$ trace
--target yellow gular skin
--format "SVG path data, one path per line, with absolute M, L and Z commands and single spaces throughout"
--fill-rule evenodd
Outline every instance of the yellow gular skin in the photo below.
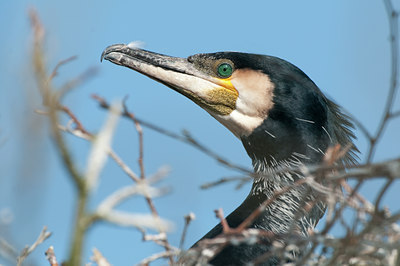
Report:
M 228 115 L 236 109 L 236 103 L 238 96 L 238 92 L 233 85 L 229 79 L 216 79 L 216 84 L 221 85 L 208 90 L 207 95 L 207 109 L 217 114 L 222 115 Z
M 234 94 L 238 95 L 238 92 L 232 83 L 230 78 L 226 79 L 216 79 L 218 80 L 218 84 L 233 92 Z

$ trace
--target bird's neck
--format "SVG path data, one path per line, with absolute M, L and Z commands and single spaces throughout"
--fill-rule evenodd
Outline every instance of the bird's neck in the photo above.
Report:
M 264 124 L 254 131 L 250 136 L 242 137 L 242 141 L 245 148 L 252 161 L 255 172 L 260 176 L 254 180 L 252 188 L 248 196 L 245 200 L 230 216 L 229 220 L 237 222 L 246 217 L 267 200 L 272 198 L 285 187 L 303 177 L 299 171 L 289 170 L 302 165 L 318 164 L 323 160 L 324 152 L 330 143 L 324 138 L 311 138 L 302 135 L 300 130 L 277 130 L 276 125 Z M 301 217 L 296 221 L 299 232 L 306 234 L 310 227 L 314 227 L 324 212 L 324 204 L 320 201 L 315 202 L 316 197 L 315 192 L 310 187 L 304 186 L 295 187 L 279 196 L 268 205 L 265 210 L 254 222 L 252 227 L 260 228 L 277 233 L 283 233 L 288 231 L 293 225 L 293 220 L 297 217 Z M 306 207 L 302 204 L 306 202 L 314 202 L 316 203 L 309 213 L 300 213 Z M 280 131 L 280 135 L 275 133 Z
M 291 123 L 287 121 L 281 125 L 273 123 L 273 119 L 267 119 L 263 124 L 253 131 L 251 135 L 242 137 L 241 139 L 246 150 L 252 161 L 255 172 L 261 177 L 255 179 L 250 193 L 241 205 L 227 217 L 228 224 L 234 228 L 238 226 L 263 203 L 269 199 L 273 198 L 275 194 L 290 183 L 302 177 L 298 171 L 279 171 L 282 169 L 287 169 L 293 166 L 316 164 L 320 163 L 329 144 L 329 141 L 325 132 L 315 134 L 311 137 L 301 132 L 310 132 L 310 129 L 288 128 L 283 129 L 279 126 L 291 127 Z M 315 202 L 315 197 L 314 192 L 303 186 L 299 186 L 284 193 L 271 202 L 252 224 L 251 227 L 264 229 L 276 233 L 283 233 L 288 232 L 292 225 L 294 220 L 298 214 L 298 210 L 304 207 L 301 202 L 314 202 L 314 206 L 309 212 L 299 216 L 297 224 L 301 233 L 306 234 L 307 230 L 315 225 L 323 214 L 325 208 L 323 202 Z M 221 224 L 219 224 L 203 237 L 205 238 L 212 238 L 220 234 L 222 230 Z
M 250 228 L 262 229 L 275 234 L 283 234 L 291 232 L 301 235 L 307 235 L 309 229 L 314 227 L 323 214 L 325 209 L 324 203 L 316 200 L 317 196 L 311 188 L 304 185 L 295 187 L 277 196 L 280 191 L 289 184 L 302 177 L 300 171 L 292 171 L 289 167 L 319 163 L 323 158 L 323 153 L 329 144 L 322 134 L 315 134 L 313 138 L 301 133 L 298 129 L 283 130 L 273 124 L 264 123 L 250 135 L 241 138 L 244 146 L 253 163 L 254 171 L 260 175 L 254 181 L 251 191 L 242 204 L 226 218 L 230 227 L 235 228 L 240 225 L 265 202 L 269 202 L 259 216 L 252 221 Z M 215 265 L 230 265 L 239 261 L 245 263 L 266 253 L 271 248 L 267 240 L 264 244 L 242 244 L 238 246 L 230 246 L 226 248 L 209 263 Z M 202 238 L 214 238 L 222 233 L 222 227 L 221 223 L 216 226 Z M 311 203 L 312 208 L 308 208 L 302 203 Z M 269 260 L 268 265 L 277 265 L 277 260 L 273 263 Z

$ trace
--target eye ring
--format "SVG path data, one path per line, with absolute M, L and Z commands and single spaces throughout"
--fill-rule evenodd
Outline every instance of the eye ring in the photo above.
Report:
M 233 66 L 230 64 L 225 62 L 220 64 L 217 67 L 217 73 L 219 77 L 224 78 L 228 78 L 232 75 L 233 71 Z

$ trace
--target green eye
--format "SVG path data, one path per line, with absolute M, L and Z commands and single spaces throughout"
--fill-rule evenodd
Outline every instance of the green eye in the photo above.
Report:
M 231 76 L 233 72 L 233 68 L 230 64 L 226 63 L 221 63 L 217 68 L 218 75 L 222 78 L 227 78 Z

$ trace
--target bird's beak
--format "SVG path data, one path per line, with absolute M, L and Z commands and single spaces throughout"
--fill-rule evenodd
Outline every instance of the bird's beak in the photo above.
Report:
M 235 108 L 238 94 L 232 84 L 227 80 L 222 80 L 212 76 L 199 69 L 191 62 L 188 59 L 168 56 L 136 48 L 131 48 L 127 45 L 123 44 L 116 44 L 108 47 L 102 52 L 101 60 L 105 59 L 116 64 L 130 68 L 151 78 L 173 89 L 189 98 L 193 101 L 212 114 L 223 115 L 229 115 Z

